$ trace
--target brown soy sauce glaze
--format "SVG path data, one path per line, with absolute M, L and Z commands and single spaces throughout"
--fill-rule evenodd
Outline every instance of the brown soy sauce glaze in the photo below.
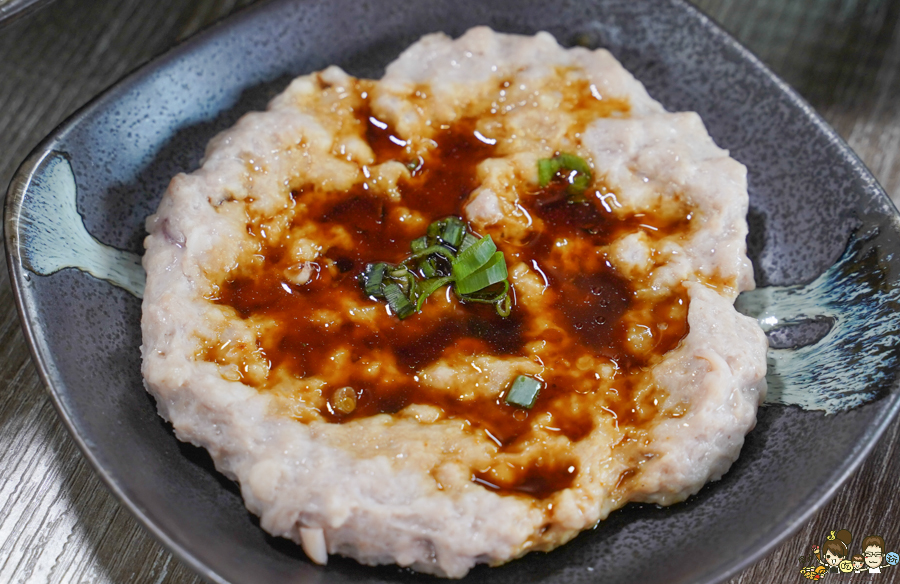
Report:
M 260 346 L 274 370 L 281 368 L 300 378 L 321 375 L 330 379 L 324 398 L 345 385 L 357 389 L 357 407 L 348 415 L 324 408 L 320 413 L 328 421 L 339 423 L 383 413 L 396 413 L 412 403 L 438 405 L 448 416 L 468 420 L 473 428 L 489 432 L 503 450 L 515 451 L 517 443 L 531 432 L 539 413 L 551 413 L 554 425 L 574 443 L 593 430 L 596 398 L 574 394 L 567 374 L 548 371 L 536 407 L 528 412 L 507 405 L 502 398 L 462 402 L 445 392 L 431 391 L 414 380 L 417 372 L 440 357 L 452 354 L 522 356 L 526 343 L 539 339 L 526 338 L 523 311 L 516 310 L 507 318 L 499 317 L 491 306 L 474 304 L 458 305 L 449 318 L 424 311 L 403 321 L 395 320 L 375 332 L 346 320 L 327 329 L 309 317 L 315 309 L 341 310 L 341 298 L 358 298 L 363 294 L 357 278 L 367 264 L 380 261 L 399 262 L 409 253 L 409 237 L 401 235 L 405 228 L 390 219 L 394 203 L 370 194 L 360 185 L 347 192 L 331 193 L 312 205 L 303 221 L 313 220 L 321 226 L 340 225 L 351 234 L 352 246 L 329 249 L 326 256 L 334 265 L 303 287 L 286 282 L 282 275 L 288 263 L 283 245 L 265 247 L 265 268 L 255 273 L 239 275 L 223 283 L 216 302 L 233 307 L 241 317 L 263 316 L 278 324 L 260 337 Z M 553 265 L 550 252 L 554 241 L 561 237 L 585 238 L 598 247 L 631 230 L 644 218 L 614 219 L 595 203 L 573 204 L 566 200 L 564 189 L 553 182 L 528 201 L 529 211 L 542 219 L 546 228 L 521 249 L 515 249 L 519 257 L 542 267 L 557 298 L 556 306 L 570 330 L 563 338 L 546 340 L 562 342 L 576 354 L 590 354 L 613 360 L 624 370 L 639 370 L 648 360 L 634 357 L 624 348 L 625 330 L 619 320 L 636 302 L 630 285 L 608 264 L 573 276 Z M 398 160 L 416 168 L 411 179 L 400 184 L 403 204 L 423 215 L 429 222 L 451 215 L 464 216 L 463 205 L 476 185 L 476 166 L 493 154 L 493 147 L 474 137 L 474 120 L 463 120 L 431 137 L 439 146 L 417 162 L 388 125 L 371 115 L 366 103 L 356 111 L 377 161 Z M 551 468 L 524 467 L 513 479 L 500 480 L 488 474 L 476 477 L 500 492 L 522 494 L 540 498 L 568 486 L 577 473 L 561 463 Z M 354 364 L 376 351 L 389 350 L 402 375 L 399 379 L 373 379 L 352 366 L 339 371 L 329 370 L 329 358 L 337 349 L 347 349 Z M 613 406 L 621 424 L 638 424 L 645 416 L 628 414 L 632 376 L 625 375 L 619 387 L 619 407 Z M 652 353 L 659 356 L 675 346 L 686 332 L 686 319 L 681 325 L 669 326 Z M 683 224 L 661 226 L 670 232 L 685 228 Z M 293 194 L 299 202 L 308 193 L 302 188 Z M 504 242 L 497 242 L 502 251 L 511 251 Z
M 648 217 L 642 214 L 619 219 L 604 209 L 601 198 L 610 192 L 599 180 L 586 194 L 583 202 L 573 202 L 562 181 L 554 181 L 521 202 L 533 217 L 540 218 L 544 228 L 523 247 L 517 250 L 517 258 L 539 268 L 555 294 L 554 308 L 559 314 L 557 321 L 567 324 L 568 337 L 551 330 L 546 340 L 563 346 L 565 352 L 574 355 L 588 355 L 612 361 L 621 374 L 621 381 L 615 385 L 616 396 L 604 400 L 616 413 L 619 424 L 637 424 L 652 418 L 655 410 L 646 406 L 632 409 L 636 381 L 643 376 L 644 370 L 676 346 L 687 333 L 686 309 L 687 301 L 686 292 L 676 293 L 656 304 L 636 300 L 631 284 L 619 275 L 608 260 L 586 262 L 574 273 L 555 262 L 552 249 L 558 240 L 586 240 L 594 248 L 599 248 L 626 234 L 645 228 L 656 237 L 687 232 L 690 228 L 690 216 Z M 561 372 L 551 369 L 544 376 L 545 384 L 533 411 L 550 411 L 556 424 L 573 442 L 583 438 L 593 427 L 591 409 L 572 414 L 571 367 Z M 656 324 L 654 349 L 643 354 L 635 355 L 626 348 L 627 329 L 621 318 L 630 310 L 650 311 Z
M 458 354 L 522 355 L 522 314 L 500 317 L 491 305 L 473 304 L 460 305 L 452 317 L 430 317 L 427 310 L 402 322 L 395 319 L 375 333 L 347 322 L 327 330 L 310 321 L 309 314 L 316 309 L 341 310 L 341 297 L 348 296 L 357 299 L 363 294 L 357 278 L 367 264 L 382 261 L 397 263 L 409 253 L 410 238 L 395 236 L 405 229 L 388 218 L 394 204 L 357 186 L 345 193 L 330 193 L 325 202 L 313 203 L 305 216 L 323 227 L 340 226 L 351 234 L 352 246 L 331 248 L 326 255 L 337 269 L 323 270 L 319 277 L 302 287 L 285 282 L 281 274 L 288 265 L 284 246 L 270 246 L 264 250 L 266 270 L 229 279 L 221 287 L 217 302 L 234 307 L 241 317 L 264 316 L 279 324 L 276 331 L 262 336 L 262 349 L 274 369 L 285 368 L 299 378 L 320 374 L 337 347 L 348 347 L 353 361 L 375 349 L 389 347 L 399 369 L 406 374 L 406 378 L 375 384 L 352 370 L 338 374 L 342 384 L 361 389 L 356 409 L 348 415 L 325 411 L 321 414 L 330 421 L 341 422 L 382 413 L 395 413 L 411 403 L 430 403 L 443 408 L 450 416 L 465 416 L 471 407 L 442 395 L 431 395 L 412 379 L 416 372 L 439 358 L 450 346 Z M 401 187 L 404 203 L 424 216 L 429 222 L 451 215 L 460 215 L 463 202 L 477 185 L 475 167 L 492 153 L 492 149 L 473 136 L 474 123 L 464 122 L 451 130 L 440 132 L 433 138 L 438 145 L 423 168 Z M 401 159 L 408 154 L 388 127 L 363 107 L 358 114 L 367 124 L 366 134 L 378 160 Z M 487 424 L 500 425 L 509 412 L 495 412 L 496 404 L 490 404 L 494 411 L 485 414 Z M 301 189 L 292 194 L 297 201 L 303 201 L 307 191 Z
M 355 112 L 358 123 L 362 124 L 365 129 L 364 133 L 366 141 L 372 149 L 375 156 L 375 163 L 379 164 L 391 160 L 404 161 L 408 163 L 412 162 L 410 154 L 406 147 L 408 142 L 397 136 L 387 123 L 377 118 L 372 112 L 368 101 L 363 101 L 363 104 Z
M 503 494 L 524 495 L 540 499 L 546 498 L 556 492 L 571 486 L 577 474 L 578 469 L 576 461 L 566 456 L 561 456 L 552 460 L 539 460 L 527 465 L 516 465 L 512 468 L 512 472 L 499 475 L 492 469 L 485 471 L 477 471 L 473 473 L 472 481 L 483 486 L 488 489 Z

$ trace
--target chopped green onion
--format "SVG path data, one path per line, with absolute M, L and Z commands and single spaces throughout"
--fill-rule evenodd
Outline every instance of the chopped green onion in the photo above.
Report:
M 492 240 L 490 234 L 484 238 L 480 239 L 463 251 L 458 254 L 452 265 L 452 272 L 457 281 L 463 280 L 471 274 L 486 264 L 492 257 L 497 250 L 495 245 Z
M 542 385 L 540 381 L 531 377 L 523 375 L 519 375 L 514 381 L 510 389 L 505 398 L 505 402 L 509 405 L 525 409 L 531 409 L 534 405 L 536 401 Z
M 591 170 L 589 165 L 583 158 L 569 153 L 562 153 L 555 158 L 559 161 L 560 168 L 563 168 L 576 171 L 589 177 L 591 176 Z
M 469 233 L 466 233 L 463 238 L 458 250 L 460 254 L 461 253 L 476 243 L 476 242 L 480 240 Z
M 362 277 L 363 284 L 365 292 L 368 296 L 383 297 L 382 288 L 383 278 L 386 267 L 386 263 L 379 263 L 367 265 Z
M 584 203 L 583 195 L 590 183 L 590 176 L 588 175 L 578 174 L 570 179 L 569 185 L 567 188 L 567 192 L 574 197 L 582 197 Z
M 452 284 L 457 295 L 462 302 L 471 302 L 493 304 L 498 314 L 505 317 L 510 314 L 512 303 L 509 293 L 510 287 L 507 268 L 503 253 L 498 251 L 491 237 L 478 238 L 468 231 L 468 225 L 459 217 L 451 216 L 430 224 L 425 235 L 410 242 L 411 254 L 398 265 L 383 263 L 369 264 L 361 275 L 360 280 L 367 296 L 386 299 L 391 311 L 401 319 L 421 310 L 428 297 L 445 285 Z
M 403 292 L 397 284 L 390 283 L 384 286 L 384 296 L 387 300 L 392 312 L 398 316 L 401 320 L 411 315 L 416 311 L 415 306 Z
M 391 270 L 388 274 L 393 282 L 396 283 L 404 294 L 411 296 L 416 287 L 415 276 L 409 269 L 404 266 L 401 266 Z
M 483 290 L 462 297 L 465 302 L 471 302 L 489 304 L 493 304 L 498 314 L 503 317 L 507 317 L 511 313 L 512 299 L 509 293 L 510 286 L 508 280 L 504 280 L 498 284 L 502 285 L 500 290 L 487 293 Z M 495 285 L 490 288 L 496 288 Z
M 410 245 L 411 249 L 414 253 L 418 253 L 423 251 L 428 248 L 428 240 L 427 236 L 422 236 L 412 241 Z
M 511 312 L 512 304 L 512 299 L 508 292 L 508 283 L 507 286 L 507 292 L 500 301 L 496 303 L 496 309 L 498 314 L 502 317 L 508 317 Z
M 452 251 L 442 245 L 436 244 L 428 247 L 423 250 L 416 252 L 405 260 L 404 263 L 407 262 L 434 254 L 440 255 L 452 262 L 456 259 Z
M 445 220 L 445 224 L 439 238 L 445 243 L 455 248 L 459 246 L 463 239 L 465 232 L 465 225 L 458 217 L 450 217 Z
M 538 164 L 538 176 L 540 188 L 546 187 L 559 172 L 565 170 L 571 171 L 564 177 L 567 184 L 567 193 L 571 195 L 570 202 L 583 202 L 587 201 L 582 196 L 589 186 L 592 179 L 592 174 L 589 164 L 581 157 L 568 153 L 562 153 L 551 159 L 539 159 Z
M 434 278 L 437 274 L 437 267 L 434 258 L 426 258 L 419 263 L 419 268 L 426 278 Z
M 504 280 L 508 277 L 507 269 L 504 257 L 503 252 L 496 251 L 487 262 L 476 271 L 471 273 L 465 277 L 457 280 L 456 289 L 459 294 L 464 295 L 473 293 Z
M 553 177 L 559 170 L 559 164 L 557 159 L 540 159 L 538 162 L 538 174 L 540 187 L 545 187 L 549 184 Z
M 502 301 L 508 293 L 510 287 L 508 280 L 503 280 L 493 285 L 472 293 L 466 294 L 464 300 L 468 302 L 472 302 L 488 304 L 496 304 Z

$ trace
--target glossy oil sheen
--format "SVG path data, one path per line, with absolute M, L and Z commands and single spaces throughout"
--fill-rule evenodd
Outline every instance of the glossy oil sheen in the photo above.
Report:
M 233 309 L 240 318 L 262 318 L 271 323 L 259 340 L 261 353 L 273 370 L 284 370 L 293 377 L 333 378 L 333 354 L 347 352 L 349 363 L 341 368 L 340 380 L 323 387 L 324 397 L 333 404 L 333 393 L 347 386 L 355 388 L 357 399 L 355 410 L 345 414 L 332 407 L 318 413 L 326 420 L 339 423 L 380 414 L 393 414 L 414 403 L 438 406 L 447 417 L 465 421 L 473 431 L 484 430 L 504 453 L 520 451 L 535 440 L 542 414 L 549 414 L 552 426 L 574 443 L 587 437 L 600 410 L 612 413 L 620 430 L 637 432 L 657 417 L 652 395 L 641 401 L 633 389 L 647 377 L 647 368 L 676 346 L 688 331 L 686 295 L 681 291 L 654 302 L 636 300 L 635 293 L 643 284 L 624 279 L 607 262 L 585 259 L 574 273 L 553 257 L 559 241 L 582 242 L 602 258 L 602 247 L 633 231 L 650 230 L 654 237 L 688 236 L 691 226 L 689 209 L 672 218 L 646 214 L 622 219 L 605 210 L 597 197 L 600 181 L 586 193 L 585 202 L 573 202 L 560 175 L 545 187 L 523 197 L 520 204 L 535 226 L 524 242 L 496 241 L 509 264 L 523 262 L 539 271 L 546 280 L 545 292 L 560 313 L 560 327 L 535 326 L 526 306 L 514 302 L 510 316 L 502 318 L 491 305 L 454 301 L 453 311 L 435 311 L 426 303 L 422 312 L 401 320 L 395 317 L 375 332 L 350 320 L 323 330 L 315 311 L 346 312 L 347 301 L 385 309 L 383 301 L 365 298 L 359 279 L 368 264 L 384 261 L 397 264 L 410 254 L 410 239 L 397 210 L 411 207 L 428 223 L 450 216 L 464 217 L 469 194 L 478 186 L 477 167 L 485 159 L 498 156 L 494 147 L 478 138 L 475 119 L 462 119 L 431 137 L 437 146 L 422 159 L 415 161 L 391 127 L 371 116 L 364 83 L 356 83 L 345 103 L 355 103 L 357 129 L 373 150 L 376 162 L 395 160 L 416 167 L 410 179 L 399 181 L 400 202 L 367 192 L 367 184 L 319 196 L 303 188 L 292 193 L 292 208 L 303 204 L 304 214 L 292 224 L 306 233 L 324 233 L 343 228 L 352 242 L 329 248 L 316 264 L 333 264 L 337 269 L 318 269 L 309 282 L 296 286 L 283 276 L 293 261 L 283 238 L 275 245 L 248 227 L 266 261 L 225 276 L 213 301 Z M 454 393 L 419 382 L 422 370 L 440 359 L 488 355 L 500 358 L 529 356 L 525 345 L 544 341 L 567 360 L 547 362 L 541 378 L 543 388 L 528 412 L 505 403 L 505 393 L 461 401 Z M 496 478 L 482 469 L 472 469 L 475 482 L 500 493 L 542 498 L 571 485 L 578 467 L 567 451 L 558 447 Z M 616 395 L 586 389 L 584 380 L 571 374 L 580 355 L 603 359 L 617 368 Z M 623 317 L 632 309 L 653 313 L 654 348 L 637 354 L 628 348 Z M 373 359 L 397 362 L 400 374 L 373 379 L 368 372 Z M 613 108 L 584 107 L 621 113 L 628 108 L 619 100 Z M 213 346 L 200 356 L 215 362 L 221 358 Z M 269 387 L 264 383 L 254 383 L 262 392 Z M 444 288 L 437 295 L 453 293 Z

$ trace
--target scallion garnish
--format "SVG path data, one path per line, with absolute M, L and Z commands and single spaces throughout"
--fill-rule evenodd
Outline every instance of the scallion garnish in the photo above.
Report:
M 424 257 L 430 256 L 434 254 L 442 256 L 451 262 L 455 260 L 456 257 L 453 251 L 442 245 L 431 245 L 419 251 L 414 251 L 413 255 L 408 258 L 404 263 L 413 260 Z
M 539 184 L 541 188 L 546 187 L 560 169 L 558 160 L 555 158 L 553 159 L 540 159 L 538 162 L 538 168 Z
M 419 263 L 419 268 L 423 275 L 427 278 L 433 278 L 438 274 L 438 269 L 435 258 L 427 258 Z
M 463 238 L 458 250 L 460 253 L 464 251 L 476 243 L 479 240 L 470 233 L 466 233 Z
M 504 298 L 508 298 L 510 286 L 508 280 L 504 280 L 481 290 L 466 295 L 466 300 L 470 302 L 496 304 Z
M 368 265 L 363 276 L 364 288 L 367 295 L 378 297 L 383 297 L 383 285 L 382 287 L 384 273 L 387 266 L 385 263 L 377 263 Z
M 479 238 L 470 232 L 466 223 L 458 217 L 450 217 L 434 222 L 428 227 L 427 234 L 412 241 L 410 245 L 412 253 L 397 266 L 381 262 L 368 265 L 360 276 L 360 283 L 369 297 L 386 299 L 392 312 L 402 319 L 421 310 L 427 297 L 449 283 L 461 301 L 493 304 L 499 315 L 505 317 L 510 314 L 512 303 L 507 269 L 503 253 L 499 251 L 490 236 Z
M 506 292 L 500 300 L 496 302 L 495 306 L 498 313 L 501 317 L 507 317 L 510 315 L 512 306 L 512 297 L 508 293 L 508 283 L 507 285 Z
M 408 296 L 412 296 L 416 287 L 416 279 L 414 274 L 409 269 L 404 266 L 401 266 L 396 268 L 392 269 L 388 273 L 393 282 L 399 286 L 402 292 Z
M 445 224 L 440 235 L 440 239 L 445 243 L 455 248 L 458 248 L 465 234 L 466 228 L 465 224 L 458 217 L 449 217 L 445 220 Z
M 496 251 L 497 251 L 490 235 L 478 240 L 464 251 L 460 252 L 452 264 L 453 275 L 457 282 L 461 281 L 489 262 Z
M 558 176 L 567 184 L 566 190 L 572 202 L 584 202 L 583 194 L 591 183 L 592 173 L 589 164 L 581 157 L 568 153 L 562 153 L 551 159 L 539 159 L 538 164 L 538 174 L 539 184 L 541 188 L 548 186 L 553 179 Z
M 424 251 L 428 246 L 428 236 L 422 236 L 412 241 L 410 245 L 411 249 L 414 253 L 418 253 Z
M 416 312 L 416 307 L 404 293 L 398 285 L 394 283 L 390 283 L 384 286 L 384 295 L 391 309 L 401 320 Z
M 458 278 L 456 284 L 457 292 L 463 295 L 471 294 L 497 283 L 506 280 L 508 276 L 505 260 L 502 252 L 496 251 L 486 263 L 475 271 L 463 278 Z
M 505 398 L 505 402 L 509 405 L 525 409 L 531 409 L 535 403 L 542 386 L 541 382 L 534 378 L 523 375 L 519 375 L 512 384 Z
M 591 172 L 590 167 L 584 159 L 576 155 L 568 153 L 562 153 L 556 157 L 561 167 L 567 169 L 579 172 L 589 177 L 591 176 Z

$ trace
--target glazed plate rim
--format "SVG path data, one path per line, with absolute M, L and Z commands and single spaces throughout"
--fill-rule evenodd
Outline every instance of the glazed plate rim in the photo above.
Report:
M 0 0 L 0 29 L 15 22 L 19 19 L 25 17 L 49 4 L 50 0 Z

